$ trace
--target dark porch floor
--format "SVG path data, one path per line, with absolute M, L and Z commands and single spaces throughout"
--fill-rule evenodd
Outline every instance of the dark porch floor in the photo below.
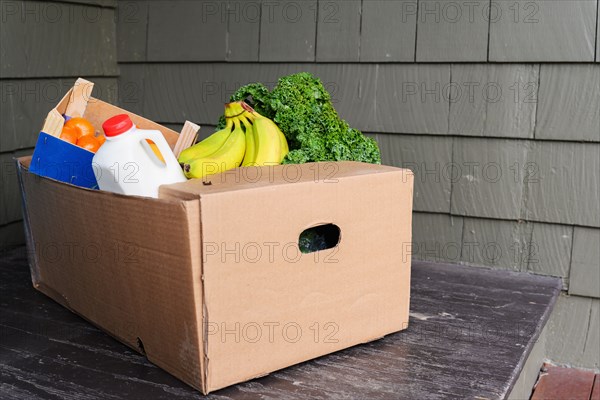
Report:
M 547 320 L 561 288 L 560 279 L 525 274 L 454 265 L 413 262 L 410 326 L 407 330 L 364 345 L 358 346 L 275 372 L 268 376 L 221 390 L 208 396 L 215 399 L 268 398 L 295 399 L 315 398 L 424 399 L 468 398 L 502 399 L 507 397 L 519 376 L 523 365 Z M 31 284 L 24 247 L 0 256 L 0 399 L 194 399 L 202 397 L 199 393 L 148 362 L 145 358 L 35 290 Z

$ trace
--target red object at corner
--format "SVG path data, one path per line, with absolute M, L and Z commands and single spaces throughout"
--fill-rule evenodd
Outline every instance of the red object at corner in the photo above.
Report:
M 127 131 L 133 127 L 133 123 L 130 118 L 127 114 L 120 114 L 107 119 L 102 125 L 106 137 L 113 137 L 121 134 Z

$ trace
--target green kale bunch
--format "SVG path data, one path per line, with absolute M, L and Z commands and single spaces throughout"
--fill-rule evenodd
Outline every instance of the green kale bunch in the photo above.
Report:
M 365 136 L 359 131 L 349 127 L 346 121 L 340 119 L 332 104 L 330 95 L 319 80 L 308 73 L 304 72 L 280 78 L 275 88 L 270 92 L 262 83 L 254 83 L 241 87 L 231 97 L 231 101 L 245 101 L 262 115 L 273 120 L 287 137 L 290 151 L 282 163 L 290 164 L 325 161 L 357 161 L 377 164 L 381 163 L 380 152 L 376 142 L 372 139 Z M 218 127 L 224 126 L 224 121 L 222 117 Z

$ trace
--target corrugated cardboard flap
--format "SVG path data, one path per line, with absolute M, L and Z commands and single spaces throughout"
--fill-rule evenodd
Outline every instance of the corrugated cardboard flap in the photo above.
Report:
M 26 209 L 26 219 L 35 287 L 136 350 L 146 354 L 149 360 L 199 390 L 207 390 L 202 374 L 204 359 L 203 355 L 202 302 L 199 215 L 198 201 L 164 200 L 120 195 L 80 188 L 28 173 L 27 168 L 30 158 L 21 158 L 19 172 Z
M 389 173 L 400 174 L 403 182 L 412 182 L 413 174 L 412 170 L 381 165 L 347 161 L 341 162 L 327 162 L 239 168 L 219 174 L 207 176 L 203 179 L 193 179 L 186 182 L 162 186 L 160 192 L 160 198 L 171 198 L 192 199 L 205 195 L 223 192 L 233 192 L 245 190 L 251 190 L 267 187 L 274 190 L 277 186 L 304 183 L 318 183 L 329 184 L 336 183 L 341 179 L 345 179 L 367 175 L 384 174 Z

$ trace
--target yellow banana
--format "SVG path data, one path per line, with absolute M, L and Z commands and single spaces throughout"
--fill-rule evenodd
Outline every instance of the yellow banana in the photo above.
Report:
M 285 157 L 289 152 L 289 148 L 286 137 L 285 136 L 281 130 L 279 130 L 280 144 L 280 163 L 282 162 Z
M 192 160 L 209 156 L 220 148 L 225 142 L 230 135 L 233 125 L 233 120 L 227 120 L 226 126 L 227 127 L 214 133 L 210 136 L 202 141 L 182 151 L 179 156 L 178 160 L 180 164 L 187 163 Z
M 254 162 L 256 154 L 255 139 L 254 132 L 254 128 L 252 124 L 248 120 L 244 114 L 240 118 L 245 127 L 245 132 L 246 148 L 244 158 L 242 162 L 242 166 L 249 166 L 254 165 Z
M 281 156 L 282 148 L 282 142 L 279 135 L 281 131 L 273 121 L 255 112 L 250 113 L 253 124 L 255 137 L 256 155 L 254 162 L 254 165 L 260 166 L 267 165 L 279 165 L 283 157 Z
M 223 145 L 215 152 L 207 157 L 200 158 L 196 158 L 183 165 L 184 172 L 187 178 L 203 178 L 209 175 L 218 173 L 239 167 L 244 157 L 245 151 L 245 135 L 240 123 L 239 119 L 233 119 L 234 129 Z
M 225 104 L 225 110 L 224 114 L 226 118 L 229 118 L 236 117 L 244 113 L 245 109 L 244 110 L 242 103 L 244 102 L 233 102 Z

